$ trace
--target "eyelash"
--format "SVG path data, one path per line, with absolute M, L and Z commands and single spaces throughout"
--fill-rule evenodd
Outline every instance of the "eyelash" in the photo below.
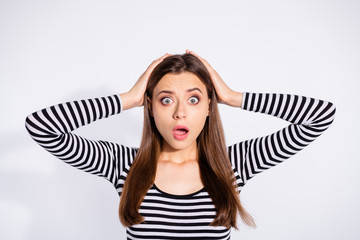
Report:
M 197 96 L 192 96 L 188 99 L 195 98 L 197 99 L 197 102 L 191 105 L 195 105 L 199 103 L 198 102 L 200 101 L 200 98 Z M 162 97 L 164 98 L 160 98 L 162 99 L 160 100 L 163 105 L 170 105 L 168 104 L 164 104 L 163 101 L 163 100 L 168 98 L 171 99 L 170 97 Z

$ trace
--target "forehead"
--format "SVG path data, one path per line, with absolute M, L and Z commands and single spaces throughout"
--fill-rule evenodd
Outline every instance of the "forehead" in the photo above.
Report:
M 164 90 L 164 89 L 169 90 L 175 91 L 188 90 L 186 89 L 197 87 L 201 89 L 203 93 L 206 92 L 206 87 L 202 81 L 194 74 L 189 72 L 182 72 L 184 73 L 177 74 L 169 73 L 163 76 L 155 87 L 154 89 L 154 93 Z

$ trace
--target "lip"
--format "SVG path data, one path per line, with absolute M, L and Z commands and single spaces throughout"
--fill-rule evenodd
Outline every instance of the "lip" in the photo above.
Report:
M 182 125 L 178 125 L 174 127 L 172 131 L 173 135 L 176 140 L 184 140 L 188 135 L 189 134 L 189 130 L 186 126 Z M 176 130 L 178 130 L 179 129 L 185 129 L 187 132 L 186 133 L 182 135 L 176 134 Z

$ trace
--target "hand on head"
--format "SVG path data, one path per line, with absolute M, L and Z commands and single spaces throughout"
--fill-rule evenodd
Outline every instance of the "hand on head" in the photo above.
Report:
M 208 71 L 212 80 L 217 95 L 217 99 L 219 103 L 227 104 L 228 105 L 233 106 L 233 105 L 230 100 L 234 94 L 235 94 L 233 90 L 228 87 L 220 76 L 205 59 L 196 54 L 192 51 L 186 49 L 186 53 L 192 54 L 198 58 L 204 64 Z
M 143 106 L 144 104 L 144 96 L 146 89 L 147 83 L 151 73 L 158 64 L 163 61 L 166 57 L 171 56 L 171 54 L 167 53 L 161 57 L 155 60 L 150 64 L 146 70 L 139 78 L 135 84 L 131 89 L 130 91 L 122 94 L 120 94 L 122 101 L 122 109 L 124 110 L 129 109 L 135 107 Z
M 123 106 L 123 110 L 129 109 L 135 107 L 144 106 L 144 97 L 146 89 L 147 84 L 150 76 L 152 72 L 158 64 L 168 57 L 172 54 L 166 53 L 161 57 L 155 60 L 150 64 L 146 70 L 139 78 L 135 84 L 130 91 L 122 94 L 121 95 L 122 102 Z M 242 94 L 234 91 L 228 87 L 220 76 L 205 59 L 196 54 L 192 51 L 186 49 L 186 53 L 191 54 L 195 56 L 204 64 L 208 71 L 212 80 L 216 93 L 218 102 L 232 106 L 237 107 L 241 106 Z

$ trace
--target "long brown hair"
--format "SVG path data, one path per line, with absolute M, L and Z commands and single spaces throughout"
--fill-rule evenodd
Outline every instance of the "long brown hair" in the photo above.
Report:
M 149 95 L 151 99 L 154 88 L 164 75 L 171 73 L 179 74 L 185 72 L 190 72 L 194 74 L 203 82 L 207 89 L 208 96 L 211 100 L 209 108 L 209 115 L 206 120 L 204 127 L 197 139 L 197 146 L 201 180 L 212 200 L 216 209 L 216 217 L 210 225 L 215 226 L 224 226 L 228 228 L 232 227 L 237 228 L 237 212 L 243 220 L 248 226 L 255 226 L 254 220 L 245 210 L 240 203 L 239 194 L 237 190 L 235 178 L 227 152 L 225 143 L 223 130 L 217 105 L 216 93 L 210 76 L 206 68 L 198 58 L 191 54 L 184 54 L 182 55 L 173 55 L 164 59 L 153 71 L 148 81 L 145 95 L 144 108 L 144 120 L 142 141 L 134 161 L 127 176 L 122 193 L 119 210 L 120 220 L 124 226 L 129 226 L 143 222 L 143 218 L 139 212 L 140 206 L 148 190 L 154 183 L 157 165 L 157 159 L 161 150 L 163 138 L 157 129 L 150 112 L 150 103 L 146 100 Z

